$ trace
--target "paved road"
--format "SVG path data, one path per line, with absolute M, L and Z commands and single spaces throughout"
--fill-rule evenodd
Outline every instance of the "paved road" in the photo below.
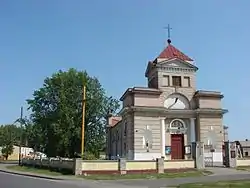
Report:
M 111 183 L 98 181 L 80 180 L 50 180 L 41 178 L 37 178 L 19 175 L 12 174 L 10 173 L 0 172 L 0 188 L 46 188 L 44 187 L 51 188 L 101 188 L 99 187 L 106 188 L 118 188 L 116 187 L 123 188 L 141 188 L 141 186 L 137 186 L 129 185 L 131 186 L 121 185 L 117 184 L 113 182 Z
M 5 188 L 46 188 L 44 187 L 53 188 L 69 188 L 69 185 L 69 184 L 58 181 L 54 181 L 42 179 L 28 177 L 16 175 L 5 173 L 0 172 L 0 187 Z M 78 186 L 70 186 L 72 188 L 80 187 Z
M 0 187 L 3 188 L 46 188 L 44 187 L 51 188 L 98 188 L 102 186 L 103 187 L 101 183 L 90 181 L 81 181 L 57 180 L 51 180 L 40 178 L 29 177 L 20 175 L 16 175 L 8 173 L 0 172 Z M 113 188 L 113 186 L 109 187 Z

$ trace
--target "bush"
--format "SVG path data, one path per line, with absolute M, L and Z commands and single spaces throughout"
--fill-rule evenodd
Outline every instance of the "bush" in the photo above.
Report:
M 82 157 L 83 160 L 96 160 L 97 159 L 95 155 L 91 153 L 85 153 Z

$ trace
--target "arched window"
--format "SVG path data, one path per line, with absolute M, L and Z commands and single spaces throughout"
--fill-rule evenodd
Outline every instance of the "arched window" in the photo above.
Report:
M 170 127 L 170 128 L 175 129 L 185 129 L 185 126 L 183 122 L 179 120 L 175 120 L 171 122 Z
M 180 119 L 175 119 L 170 123 L 169 128 L 169 132 L 172 134 L 186 134 L 187 129 L 185 124 L 184 121 L 183 121 Z

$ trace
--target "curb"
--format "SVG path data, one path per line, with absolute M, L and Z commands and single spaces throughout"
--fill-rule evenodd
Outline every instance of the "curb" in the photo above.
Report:
M 46 176 L 35 174 L 30 174 L 24 173 L 13 171 L 11 171 L 0 169 L 0 172 L 11 174 L 23 176 L 38 178 L 42 179 L 55 180 L 66 180 L 68 179 L 53 177 Z

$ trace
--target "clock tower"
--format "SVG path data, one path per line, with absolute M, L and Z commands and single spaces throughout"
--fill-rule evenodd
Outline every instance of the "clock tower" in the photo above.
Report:
M 194 65 L 194 61 L 189 57 L 176 48 L 171 44 L 171 40 L 168 40 L 168 44 L 167 46 L 154 61 L 150 61 L 148 64 L 145 75 L 148 81 L 148 87 L 151 88 L 160 89 L 164 94 L 163 99 L 164 107 L 171 109 L 188 109 L 196 107 L 192 99 L 194 94 L 196 90 L 196 71 L 199 69 Z

